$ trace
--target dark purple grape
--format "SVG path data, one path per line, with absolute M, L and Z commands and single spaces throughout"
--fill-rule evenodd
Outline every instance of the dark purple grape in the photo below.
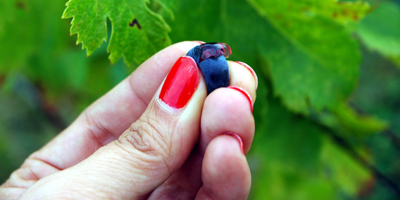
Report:
M 191 56 L 196 62 L 202 72 L 204 78 L 206 83 L 207 89 L 208 94 L 220 87 L 225 87 L 229 86 L 229 68 L 226 59 L 228 57 L 231 55 L 231 50 L 229 46 L 223 43 L 207 43 L 200 45 L 193 48 L 187 53 L 187 56 Z

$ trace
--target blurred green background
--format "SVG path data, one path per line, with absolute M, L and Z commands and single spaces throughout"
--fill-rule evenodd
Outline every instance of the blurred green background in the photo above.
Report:
M 147 38 L 153 44 L 152 49 L 133 59 L 128 55 L 111 65 L 107 51 L 111 34 L 111 21 L 107 21 L 107 42 L 99 41 L 100 47 L 87 57 L 86 51 L 76 44 L 77 35 L 70 35 L 70 19 L 61 19 L 66 2 L 57 0 L 0 0 L 0 183 L 4 182 L 13 170 L 17 169 L 28 155 L 37 150 L 66 127 L 91 103 L 104 94 L 127 76 L 145 59 L 168 44 L 186 40 L 193 40 L 225 42 L 231 46 L 233 53 L 230 59 L 246 62 L 255 69 L 259 79 L 259 86 L 254 111 L 256 122 L 256 133 L 252 148 L 247 157 L 252 171 L 252 190 L 249 199 L 400 199 L 400 1 L 351 1 L 319 0 L 277 1 L 265 0 L 177 1 L 157 0 L 146 2 L 151 11 L 162 17 L 170 28 L 166 44 Z M 133 49 L 134 54 L 141 50 Z M 122 22 L 115 21 L 114 26 Z

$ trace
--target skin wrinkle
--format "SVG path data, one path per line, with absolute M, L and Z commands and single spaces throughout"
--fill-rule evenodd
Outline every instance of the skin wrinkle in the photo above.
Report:
M 187 197 L 182 199 L 194 199 L 199 189 L 203 185 L 196 180 L 200 180 L 201 164 L 202 166 L 203 157 L 200 153 L 198 143 L 194 148 L 185 164 L 181 167 L 184 169 L 183 171 L 179 170 L 178 171 L 179 174 L 174 174 L 163 184 L 150 195 L 150 200 L 155 200 L 162 199 L 163 195 L 168 195 L 164 193 L 168 193 L 171 196 L 179 196 L 173 193 L 182 193 L 179 191 L 173 191 L 171 185 L 178 185 L 185 190 Z M 184 176 L 186 181 L 184 182 L 180 182 L 176 179 L 177 175 L 178 177 Z
M 175 118 L 176 117 L 161 117 L 165 115 L 165 111 L 159 108 L 154 105 L 149 107 L 148 108 L 148 113 L 153 113 L 151 114 L 146 114 L 138 120 L 145 122 L 144 127 L 149 126 L 155 131 L 151 132 L 149 130 L 149 133 L 153 134 L 152 136 L 157 143 L 162 149 L 166 156 L 163 156 L 167 159 L 165 159 L 166 163 L 171 163 L 172 157 L 172 143 L 174 134 L 176 131 L 177 122 Z M 168 133 L 163 133 L 163 130 L 167 130 L 170 132 Z M 166 126 L 166 128 L 162 128 Z M 169 136 L 168 138 L 165 136 Z M 157 134 L 158 136 L 154 135 Z
M 170 146 L 168 141 L 171 141 L 171 137 L 170 140 L 166 140 L 165 137 L 160 130 L 157 129 L 157 127 L 162 127 L 162 123 L 155 119 L 150 116 L 147 116 L 143 119 L 147 119 L 146 122 L 149 126 L 151 126 L 153 130 L 155 130 L 152 135 L 152 136 L 157 142 L 160 146 L 161 150 L 162 149 L 166 156 L 164 157 L 168 158 L 171 157 L 171 146 Z M 153 125 L 155 123 L 158 125 Z M 157 134 L 158 136 L 154 135 Z
M 26 170 L 28 168 L 21 168 L 11 174 L 10 179 L 4 184 L 2 185 L 6 188 L 23 188 L 25 189 L 29 187 L 35 183 L 37 181 L 30 180 L 26 180 L 22 177 L 24 177 L 22 170 Z
M 28 167 L 28 168 L 30 172 L 34 177 L 33 181 L 37 182 L 35 181 L 39 180 L 38 176 L 36 174 L 33 170 L 32 167 Z
M 145 115 L 148 120 L 148 124 L 153 127 L 156 132 L 154 133 L 158 133 L 159 137 L 157 138 L 162 141 L 159 141 L 159 144 L 166 144 L 164 145 L 160 145 L 163 149 L 165 153 L 166 151 L 167 158 L 171 158 L 172 157 L 171 152 L 172 154 L 172 146 L 171 146 L 173 139 L 173 134 L 175 131 L 177 123 L 177 121 L 172 118 L 166 117 L 166 119 L 172 119 L 170 120 L 163 120 L 163 123 L 159 122 L 162 120 L 155 118 L 151 117 L 152 115 Z M 155 114 L 154 115 L 155 116 L 161 116 L 165 114 L 163 110 L 158 108 L 150 107 L 149 111 Z M 157 127 L 163 127 L 163 124 L 167 124 L 167 129 L 163 129 L 169 131 L 169 133 L 165 134 L 163 134 L 162 130 L 157 129 Z M 166 136 L 171 136 L 167 139 Z M 152 124 L 157 124 L 155 125 Z
M 9 179 L 8 180 L 5 184 L 3 184 L 5 188 L 13 187 L 18 188 L 27 188 L 19 185 L 23 185 L 21 184 L 14 184 L 17 183 L 23 183 L 24 181 L 25 180 L 21 178 L 19 174 L 19 171 L 22 169 L 17 169 L 19 170 L 15 171 L 11 174 Z
M 59 169 L 45 161 L 37 157 L 36 156 L 37 153 L 35 153 L 30 156 L 27 159 L 23 164 L 22 167 L 12 173 L 9 179 L 1 186 L 9 188 L 11 187 L 22 188 L 28 188 L 40 179 L 37 173 L 35 172 L 34 171 L 32 166 L 35 162 L 39 162 L 39 163 L 52 168 L 58 171 L 60 171 L 60 169 Z M 27 178 L 31 176 L 35 177 L 33 179 L 29 178 Z M 18 186 L 21 185 L 25 185 L 27 184 L 30 186 Z
M 138 94 L 140 93 L 138 93 L 133 85 L 133 75 L 132 73 L 129 77 L 128 82 L 130 84 L 128 84 L 131 90 L 129 91 L 132 91 L 132 94 L 137 97 L 144 106 L 143 107 L 147 108 L 148 106 L 148 102 L 145 101 L 141 95 Z
M 101 122 L 98 122 L 98 120 L 94 120 L 97 118 L 93 117 L 93 116 L 92 112 L 84 112 L 85 121 L 85 125 L 87 128 L 86 134 L 88 134 L 90 138 L 92 138 L 97 142 L 99 147 L 106 145 L 106 141 L 109 141 L 112 137 L 114 140 L 117 139 L 116 137 L 111 131 L 104 127 Z
M 165 123 L 161 123 L 155 118 L 150 117 L 152 114 L 145 114 L 134 123 L 131 126 L 127 132 L 123 134 L 123 136 L 127 142 L 135 148 L 140 151 L 146 154 L 149 154 L 154 157 L 154 156 L 159 157 L 159 161 L 163 162 L 165 167 L 168 171 L 168 174 L 172 172 L 171 164 L 173 159 L 172 154 L 172 146 L 167 144 L 171 144 L 172 136 L 174 134 L 166 134 L 171 136 L 171 138 L 166 139 L 164 134 L 158 129 Z M 173 132 L 175 131 L 176 121 L 172 120 L 166 123 L 170 126 L 173 124 L 174 129 L 167 129 Z M 153 107 L 149 107 L 148 113 L 160 112 L 160 109 L 154 109 Z M 124 138 L 121 138 L 119 142 L 124 143 Z M 151 147 L 150 144 L 155 144 L 156 146 Z M 145 137 L 149 137 L 149 139 L 145 139 Z M 159 116 L 156 113 L 155 116 Z
M 124 144 L 128 143 L 130 147 L 132 147 L 139 152 L 144 153 L 142 154 L 146 155 L 141 157 L 150 159 L 146 162 L 150 164 L 154 163 L 159 164 L 158 162 L 162 162 L 167 169 L 170 169 L 165 161 L 165 157 L 166 153 L 165 153 L 163 148 L 156 148 L 163 146 L 158 143 L 161 141 L 156 140 L 153 132 L 157 131 L 147 122 L 142 119 L 140 119 L 132 125 L 129 130 L 126 131 L 116 142 L 117 146 L 121 148 L 131 156 L 135 154 L 130 150 Z
M 125 135 L 125 139 L 137 150 L 147 155 L 151 155 L 153 156 L 157 155 L 155 147 L 152 144 L 154 140 L 154 138 L 146 132 L 143 128 L 138 127 L 133 130 L 131 129 L 127 135 Z
M 56 171 L 57 172 L 62 170 L 52 165 L 44 160 L 37 158 L 34 154 L 27 158 L 29 159 L 26 160 L 32 160 L 40 163 L 47 167 L 48 167 Z M 37 176 L 37 175 L 35 172 L 34 174 L 37 178 L 37 180 L 39 180 L 43 177 Z M 55 172 L 51 173 L 47 172 L 48 174 L 47 173 L 44 177 L 49 175 L 53 174 Z M 41 168 L 46 168 L 44 167 L 43 167 Z M 30 167 L 32 168 L 31 165 Z
M 142 181 L 141 187 L 147 187 L 144 185 L 152 185 L 154 179 L 159 179 L 159 177 L 163 177 L 166 169 L 170 173 L 170 169 L 161 156 L 154 154 L 147 154 L 135 148 L 132 152 L 132 144 L 128 142 L 129 147 L 126 147 L 127 141 L 122 141 L 125 140 L 121 137 L 122 138 L 117 140 L 113 143 L 121 150 L 130 158 L 124 159 L 122 155 L 121 159 L 125 162 L 132 166 L 126 170 L 136 169 L 134 174 L 143 176 Z M 144 154 L 146 155 L 140 155 L 140 153 Z
M 135 150 L 137 151 L 133 151 L 127 150 L 130 148 L 125 146 L 126 142 L 125 142 L 117 140 L 113 143 L 128 156 L 132 158 L 127 161 L 125 158 L 121 157 L 122 161 L 123 161 L 127 163 L 132 167 L 126 170 L 135 169 L 139 169 L 139 171 L 135 171 L 136 176 L 137 175 L 141 175 L 148 178 L 149 173 L 147 172 L 152 172 L 153 177 L 151 177 L 151 180 L 158 177 L 160 175 L 154 175 L 157 174 L 161 174 L 163 173 L 159 173 L 166 169 L 167 165 L 162 165 L 163 161 L 163 159 L 161 159 L 156 156 L 151 156 L 147 155 L 141 156 L 137 153 L 144 153 L 136 149 Z M 144 181 L 147 178 L 143 178 Z
M 39 158 L 40 157 L 38 157 L 35 155 L 39 153 L 37 152 L 34 153 L 27 158 L 28 161 L 30 159 L 38 161 L 45 164 L 46 165 L 51 167 L 52 168 L 57 169 L 55 170 L 60 171 L 63 170 L 59 168 L 44 160 Z

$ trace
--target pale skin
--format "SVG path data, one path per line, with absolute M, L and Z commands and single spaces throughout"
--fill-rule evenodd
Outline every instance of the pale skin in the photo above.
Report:
M 45 146 L 28 157 L 20 168 L 13 172 L 10 177 L 0 188 L 0 199 L 152 199 L 247 199 L 251 184 L 251 176 L 246 158 L 242 151 L 239 140 L 232 136 L 223 133 L 234 132 L 242 139 L 245 154 L 249 151 L 253 139 L 255 126 L 248 99 L 239 91 L 227 88 L 219 88 L 207 96 L 204 79 L 200 77 L 200 84 L 184 109 L 175 114 L 166 111 L 155 101 L 157 93 L 164 79 L 178 58 L 184 55 L 199 42 L 182 42 L 170 46 L 151 57 L 122 82 L 90 106 L 67 128 Z M 257 79 L 246 67 L 228 60 L 231 77 L 230 85 L 240 87 L 249 93 L 254 102 L 256 98 Z

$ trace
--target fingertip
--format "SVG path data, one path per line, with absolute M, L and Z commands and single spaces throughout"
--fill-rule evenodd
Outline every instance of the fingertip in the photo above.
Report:
M 253 112 L 253 100 L 251 96 L 247 91 L 242 88 L 235 86 L 229 86 L 228 88 L 238 91 L 244 95 L 248 101 L 249 103 L 251 112 Z
M 248 69 L 255 79 L 256 83 L 256 90 L 258 87 L 258 78 L 256 73 L 252 67 L 251 67 L 246 63 L 239 61 L 235 61 L 235 63 L 237 63 L 243 66 L 247 69 Z
M 229 132 L 237 133 L 243 141 L 245 152 L 248 152 L 251 146 L 254 135 L 255 124 L 254 123 L 254 118 L 251 111 L 251 103 L 249 103 L 249 99 L 241 92 L 234 89 L 226 88 L 221 88 L 208 95 L 205 101 L 202 114 L 201 125 L 201 148 L 204 153 L 205 148 L 211 140 L 220 135 Z
M 240 143 L 237 138 L 230 135 L 221 135 L 212 140 L 207 149 L 204 158 L 202 172 L 203 187 L 199 190 L 198 199 L 202 199 L 206 197 L 214 199 L 247 199 L 250 190 L 251 180 L 250 170 L 245 156 L 242 152 Z
M 256 92 L 258 85 L 258 80 L 257 76 L 252 68 L 246 64 L 242 62 L 240 62 L 228 61 L 229 68 L 230 72 L 230 86 L 236 86 L 242 88 L 249 93 L 253 101 L 254 103 L 256 99 Z
M 239 145 L 241 149 L 243 154 L 245 154 L 244 148 L 243 141 L 239 135 L 235 133 L 229 132 L 228 132 L 223 135 L 227 135 L 237 139 L 239 143 Z

